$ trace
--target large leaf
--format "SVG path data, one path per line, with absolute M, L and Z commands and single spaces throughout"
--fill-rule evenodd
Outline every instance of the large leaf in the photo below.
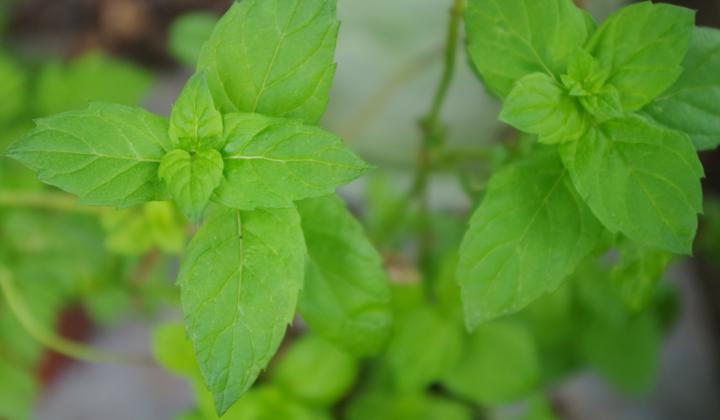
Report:
M 671 5 L 643 2 L 622 8 L 607 19 L 598 31 L 594 33 L 588 44 L 588 49 L 598 60 L 600 64 L 610 70 L 608 82 L 618 88 L 625 109 L 631 111 L 637 110 L 649 103 L 673 84 L 682 72 L 681 64 L 687 51 L 694 26 L 694 14 L 691 10 Z
M 588 35 L 586 18 L 582 11 L 575 6 L 571 0 L 469 0 L 465 15 L 468 38 L 468 52 L 472 62 L 480 74 L 489 90 L 494 94 L 503 98 L 509 93 L 516 81 L 529 74 L 539 72 L 558 76 L 564 72 L 569 55 L 584 43 Z
M 97 205 L 110 205 L 123 207 L 163 198 L 157 174 L 160 160 L 171 147 L 167 132 L 167 121 L 138 108 L 99 103 L 93 103 L 86 110 L 69 112 L 36 121 L 38 126 L 10 148 L 8 155 L 20 161 L 37 172 L 42 181 L 79 196 L 83 203 Z
M 570 178 L 553 148 L 545 150 L 537 150 L 528 158 L 504 168 L 494 175 L 489 184 L 485 198 L 471 219 L 470 226 L 461 246 L 457 278 L 462 288 L 462 295 L 467 325 L 472 328 L 485 321 L 521 309 L 545 293 L 555 290 L 585 256 L 592 251 L 602 232 L 601 226 L 574 190 Z
M 702 195 L 700 179 L 703 175 L 703 169 L 688 135 L 652 124 L 638 117 L 627 117 L 623 119 L 612 120 L 588 132 L 587 136 L 563 148 L 563 158 L 577 189 L 604 225 L 613 232 L 621 232 L 635 241 L 648 247 L 689 255 L 697 227 L 697 214 L 702 210 Z
M 335 0 L 245 0 L 235 3 L 220 21 L 201 55 L 198 68 L 207 71 L 213 91 L 219 103 L 223 104 L 223 111 L 255 112 L 277 117 L 289 117 L 301 119 L 308 123 L 316 123 L 324 113 L 335 69 L 333 61 L 338 25 L 335 15 Z
M 217 207 L 212 210 L 207 220 L 189 246 L 181 268 L 178 281 L 181 287 L 182 304 L 188 334 L 191 340 L 204 378 L 213 395 L 217 409 L 222 414 L 249 388 L 274 355 L 295 312 L 297 297 L 302 285 L 305 250 L 299 218 L 295 210 L 259 210 L 252 212 L 242 212 Z
M 692 40 L 689 51 L 684 62 L 684 72 L 675 85 L 644 110 L 657 121 L 668 127 L 688 133 L 697 149 L 702 150 L 715 149 L 720 143 L 720 30 L 708 28 L 696 28 Z
M 225 178 L 216 192 L 216 200 L 228 207 L 247 210 L 258 208 L 290 208 L 296 200 L 333 194 L 336 188 L 357 178 L 368 170 L 369 166 L 347 148 L 339 138 L 316 127 L 305 125 L 298 120 L 290 120 L 265 117 L 257 114 L 230 114 L 225 117 L 226 144 L 222 154 L 225 160 Z
M 311 328 L 351 353 L 358 355 L 371 355 L 381 350 L 390 335 L 391 319 L 389 281 L 383 270 L 381 258 L 365 235 L 362 227 L 349 212 L 342 201 L 334 196 L 304 200 L 297 203 L 309 255 L 304 286 L 299 303 L 300 313 Z

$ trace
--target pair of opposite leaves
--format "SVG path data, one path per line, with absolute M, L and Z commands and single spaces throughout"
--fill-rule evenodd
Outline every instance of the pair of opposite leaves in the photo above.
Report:
M 198 219 L 210 200 L 204 224 L 189 246 L 179 275 L 185 324 L 204 378 L 222 414 L 249 388 L 276 351 L 298 305 L 307 322 L 320 333 L 361 355 L 374 352 L 381 346 L 389 328 L 388 288 L 378 255 L 342 202 L 331 195 L 335 188 L 363 174 L 369 167 L 337 138 L 314 125 L 324 113 L 334 73 L 333 59 L 338 28 L 334 0 L 245 0 L 233 5 L 216 27 L 201 56 L 197 73 L 188 83 L 174 107 L 169 121 L 140 109 L 108 104 L 91 104 L 89 108 L 39 120 L 36 128 L 11 148 L 8 154 L 37 171 L 41 180 L 80 196 L 83 203 L 123 207 L 172 198 L 191 219 Z
M 717 95 L 713 90 L 720 86 L 717 51 L 720 41 L 718 34 L 694 29 L 694 12 L 675 6 L 645 2 L 629 6 L 613 14 L 599 27 L 569 0 L 470 0 L 466 14 L 469 55 L 489 90 L 504 101 L 500 119 L 523 131 L 537 136 L 541 144 L 528 157 L 501 170 L 492 178 L 483 202 L 474 215 L 461 248 L 458 280 L 462 287 L 468 326 L 520 309 L 544 293 L 553 290 L 591 253 L 601 247 L 605 231 L 622 234 L 641 246 L 682 254 L 690 253 L 697 226 L 697 215 L 703 206 L 700 180 L 704 173 L 694 146 L 720 143 L 717 103 L 704 126 L 684 124 L 667 117 L 675 106 L 680 113 L 685 110 L 676 99 L 681 88 L 685 103 L 688 96 Z M 710 91 L 685 87 L 704 84 Z M 699 64 L 715 67 L 698 72 Z M 683 61 L 692 63 L 683 75 Z

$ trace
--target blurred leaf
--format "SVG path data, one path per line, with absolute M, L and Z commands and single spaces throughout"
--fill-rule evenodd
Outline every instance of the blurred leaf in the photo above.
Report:
M 469 408 L 459 403 L 445 399 L 422 394 L 416 394 L 396 396 L 385 393 L 371 392 L 362 395 L 353 401 L 349 408 L 346 416 L 347 420 L 470 420 L 474 417 Z
M 545 398 L 541 396 L 535 396 L 528 403 L 528 407 L 527 412 L 518 420 L 556 420 L 559 418 L 554 413 L 550 402 Z
M 52 63 L 41 70 L 35 86 L 35 97 L 33 101 L 36 115 L 41 116 L 46 116 L 75 109 L 83 108 L 91 101 L 98 101 L 128 105 L 136 105 L 144 96 L 151 82 L 151 76 L 145 71 L 137 67 L 105 56 L 96 52 L 84 55 L 68 64 Z
M 174 57 L 187 67 L 194 68 L 201 53 L 202 48 L 206 41 L 210 39 L 213 30 L 218 21 L 218 17 L 212 14 L 203 12 L 190 12 L 176 19 L 171 25 L 169 35 L 169 51 Z
M 621 297 L 629 309 L 635 312 L 643 310 L 650 304 L 655 293 L 657 284 L 664 274 L 672 258 L 671 254 L 641 246 L 626 240 L 619 245 L 620 259 L 611 272 L 611 280 L 618 290 Z
M 25 75 L 22 71 L 10 58 L 5 56 L 0 51 L 0 79 L 3 83 L 0 83 L 0 98 L 2 98 L 2 106 L 0 106 L 0 123 L 3 127 L 11 120 L 17 117 L 24 109 L 27 100 L 26 83 Z
M 354 357 L 339 349 L 323 339 L 314 335 L 308 335 L 294 342 L 282 357 L 272 372 L 272 380 L 279 388 L 300 400 L 319 407 L 329 407 L 343 397 L 352 386 L 358 373 L 358 364 Z
M 436 309 L 425 304 L 417 307 L 396 317 L 395 330 L 384 357 L 393 379 L 396 389 L 402 393 L 410 393 L 420 391 L 443 377 L 456 365 L 462 350 L 462 324 L 441 315 Z
M 460 361 L 444 378 L 442 384 L 454 393 L 482 405 L 494 405 L 512 402 L 521 398 L 534 391 L 537 385 L 540 374 L 537 351 L 532 337 L 528 331 L 521 326 L 504 322 L 494 322 L 480 325 L 471 336 Z
M 182 252 L 186 239 L 186 223 L 170 202 L 149 202 L 140 207 L 110 211 L 103 214 L 102 219 L 102 224 L 107 234 L 105 241 L 106 247 L 112 252 L 123 255 L 141 255 L 156 247 L 167 253 L 176 254 Z
M 0 352 L 0 417 L 4 420 L 26 420 L 32 417 L 33 406 L 37 391 L 37 387 L 33 375 L 33 371 L 23 368 L 2 357 Z

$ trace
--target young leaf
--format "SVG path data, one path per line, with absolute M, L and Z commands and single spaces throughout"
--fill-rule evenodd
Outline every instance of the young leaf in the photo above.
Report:
M 593 116 L 596 121 L 603 121 L 622 116 L 623 110 L 619 91 L 613 86 L 606 83 L 610 74 L 609 70 L 603 67 L 585 50 L 579 48 L 570 58 L 567 73 L 560 78 L 571 96 L 576 98 L 584 109 Z
M 635 111 L 640 109 L 666 90 L 675 82 L 682 72 L 681 64 L 687 51 L 694 26 L 694 14 L 691 10 L 671 5 L 643 2 L 622 8 L 607 19 L 598 31 L 594 33 L 587 46 L 590 53 L 597 58 L 601 66 L 609 68 L 611 73 L 607 81 L 619 90 L 624 108 L 628 111 Z
M 390 297 L 389 282 L 383 270 L 381 258 L 365 235 L 362 227 L 349 212 L 342 201 L 334 195 L 320 198 L 303 200 L 297 203 L 309 255 L 304 286 L 299 302 L 300 313 L 311 328 L 348 352 L 360 356 L 372 355 L 380 351 L 389 337 L 392 318 L 390 307 Z
M 138 108 L 99 103 L 93 103 L 86 110 L 69 112 L 36 121 L 38 126 L 10 148 L 8 155 L 37 171 L 41 181 L 79 196 L 84 204 L 105 205 L 124 207 L 164 198 L 157 173 L 160 161 L 166 152 L 172 149 L 167 133 L 167 121 Z
M 316 127 L 304 125 L 297 120 L 269 118 L 256 114 L 230 114 L 225 117 L 226 143 L 223 153 L 225 161 L 225 177 L 216 194 L 216 200 L 228 207 L 246 210 L 257 208 L 291 208 L 294 201 L 333 193 L 336 188 L 353 180 L 366 172 L 370 168 L 335 136 Z
M 295 312 L 297 297 L 302 284 L 305 251 L 299 217 L 294 209 L 244 212 L 217 207 L 211 212 L 207 220 L 189 246 L 178 277 L 186 326 L 204 378 L 213 395 L 217 409 L 221 415 L 249 388 L 274 355 Z
M 687 135 L 652 124 L 639 117 L 627 117 L 622 119 L 612 120 L 588 132 L 585 138 L 563 147 L 563 159 L 577 189 L 603 224 L 613 233 L 620 232 L 642 245 L 681 254 L 689 254 L 697 227 L 697 214 L 702 210 L 702 195 L 700 179 L 703 175 L 703 169 L 691 142 Z
M 221 149 L 223 140 L 223 118 L 221 114 L 216 108 L 204 74 L 198 73 L 189 80 L 173 108 L 170 120 L 169 134 L 176 146 L 188 151 L 194 151 L 204 148 Z
M 192 155 L 184 150 L 178 149 L 166 154 L 161 161 L 159 169 L 159 176 L 164 182 L 176 202 L 185 215 L 193 221 L 199 220 L 213 193 L 222 180 L 223 170 L 223 162 L 222 157 L 218 151 L 213 149 L 202 150 Z
M 586 129 L 587 121 L 578 102 L 569 96 L 565 89 L 550 76 L 544 73 L 534 73 L 520 79 L 515 85 L 505 101 L 499 119 L 524 132 L 538 135 L 540 143 L 559 143 L 573 140 L 583 135 Z
M 555 290 L 567 276 L 571 274 L 582 259 L 592 251 L 602 232 L 601 226 L 575 191 L 568 175 L 554 149 L 544 147 L 525 159 L 497 172 L 490 181 L 484 200 L 471 219 L 470 226 L 461 246 L 457 280 L 461 286 L 467 327 L 473 328 L 485 321 L 519 310 L 545 293 Z
M 468 345 L 459 363 L 443 380 L 442 384 L 453 393 L 482 405 L 496 405 L 515 401 L 535 390 L 540 372 L 539 362 L 532 335 L 526 330 L 516 325 L 503 323 L 489 323 L 481 326 L 470 337 Z
M 720 30 L 708 28 L 696 28 L 684 64 L 684 72 L 675 85 L 649 106 L 645 110 L 653 119 L 668 127 L 688 133 L 698 150 L 707 150 L 716 148 L 720 143 L 720 76 Z
M 320 407 L 330 407 L 343 397 L 350 389 L 354 383 L 358 373 L 358 363 L 351 355 L 337 348 L 323 339 L 313 335 L 304 337 L 293 343 L 275 367 L 272 373 L 272 381 L 282 390 L 308 404 Z
M 201 56 L 198 68 L 207 72 L 212 90 L 224 112 L 254 112 L 277 117 L 298 118 L 309 124 L 315 124 L 324 113 L 335 69 L 333 59 L 338 28 L 335 0 L 245 0 L 234 4 L 217 25 Z
M 550 76 L 563 74 L 566 66 L 568 56 L 585 42 L 588 35 L 588 28 L 585 14 L 570 0 L 469 0 L 465 16 L 468 39 L 468 52 L 472 62 L 490 91 L 501 98 L 508 95 L 516 81 L 531 73 L 544 72 Z

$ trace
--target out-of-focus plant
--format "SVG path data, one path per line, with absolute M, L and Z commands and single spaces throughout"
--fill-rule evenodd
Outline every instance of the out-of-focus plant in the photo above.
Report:
M 368 235 L 334 191 L 372 169 L 335 136 L 316 126 L 326 109 L 335 67 L 333 58 L 338 27 L 334 0 L 246 0 L 234 3 L 197 54 L 197 39 L 204 39 L 211 20 L 192 18 L 176 27 L 173 50 L 184 63 L 198 65 L 166 119 L 138 108 L 104 103 L 38 120 L 35 128 L 11 147 L 8 154 L 36 171 L 42 181 L 80 197 L 83 204 L 126 208 L 102 219 L 110 234 L 106 240 L 114 251 L 146 257 L 149 249 L 179 250 L 184 231 L 168 203 L 172 201 L 196 232 L 183 255 L 178 280 L 184 325 L 163 325 L 154 332 L 153 345 L 158 363 L 191 382 L 198 404 L 181 419 L 424 419 L 481 419 L 489 409 L 521 401 L 526 408 L 519 418 L 549 419 L 555 416 L 546 396 L 555 384 L 581 369 L 593 368 L 621 392 L 645 394 L 655 382 L 659 348 L 674 313 L 675 293 L 661 280 L 674 255 L 689 255 L 702 205 L 700 180 L 704 173 L 696 152 L 719 145 L 719 31 L 695 27 L 691 10 L 646 2 L 622 8 L 600 25 L 570 0 L 452 0 L 442 78 L 420 125 L 422 137 L 413 182 L 405 193 L 377 179 L 371 182 L 366 207 Z M 464 21 L 470 62 L 486 88 L 504 104 L 499 118 L 519 131 L 517 136 L 489 148 L 451 150 L 441 115 L 453 78 Z M 467 227 L 463 216 L 434 211 L 427 188 L 433 174 L 461 164 L 483 165 L 488 179 L 472 184 L 459 180 L 475 205 Z M 285 335 L 297 312 L 307 326 Z M 146 232 L 143 241 L 132 242 L 130 232 Z

